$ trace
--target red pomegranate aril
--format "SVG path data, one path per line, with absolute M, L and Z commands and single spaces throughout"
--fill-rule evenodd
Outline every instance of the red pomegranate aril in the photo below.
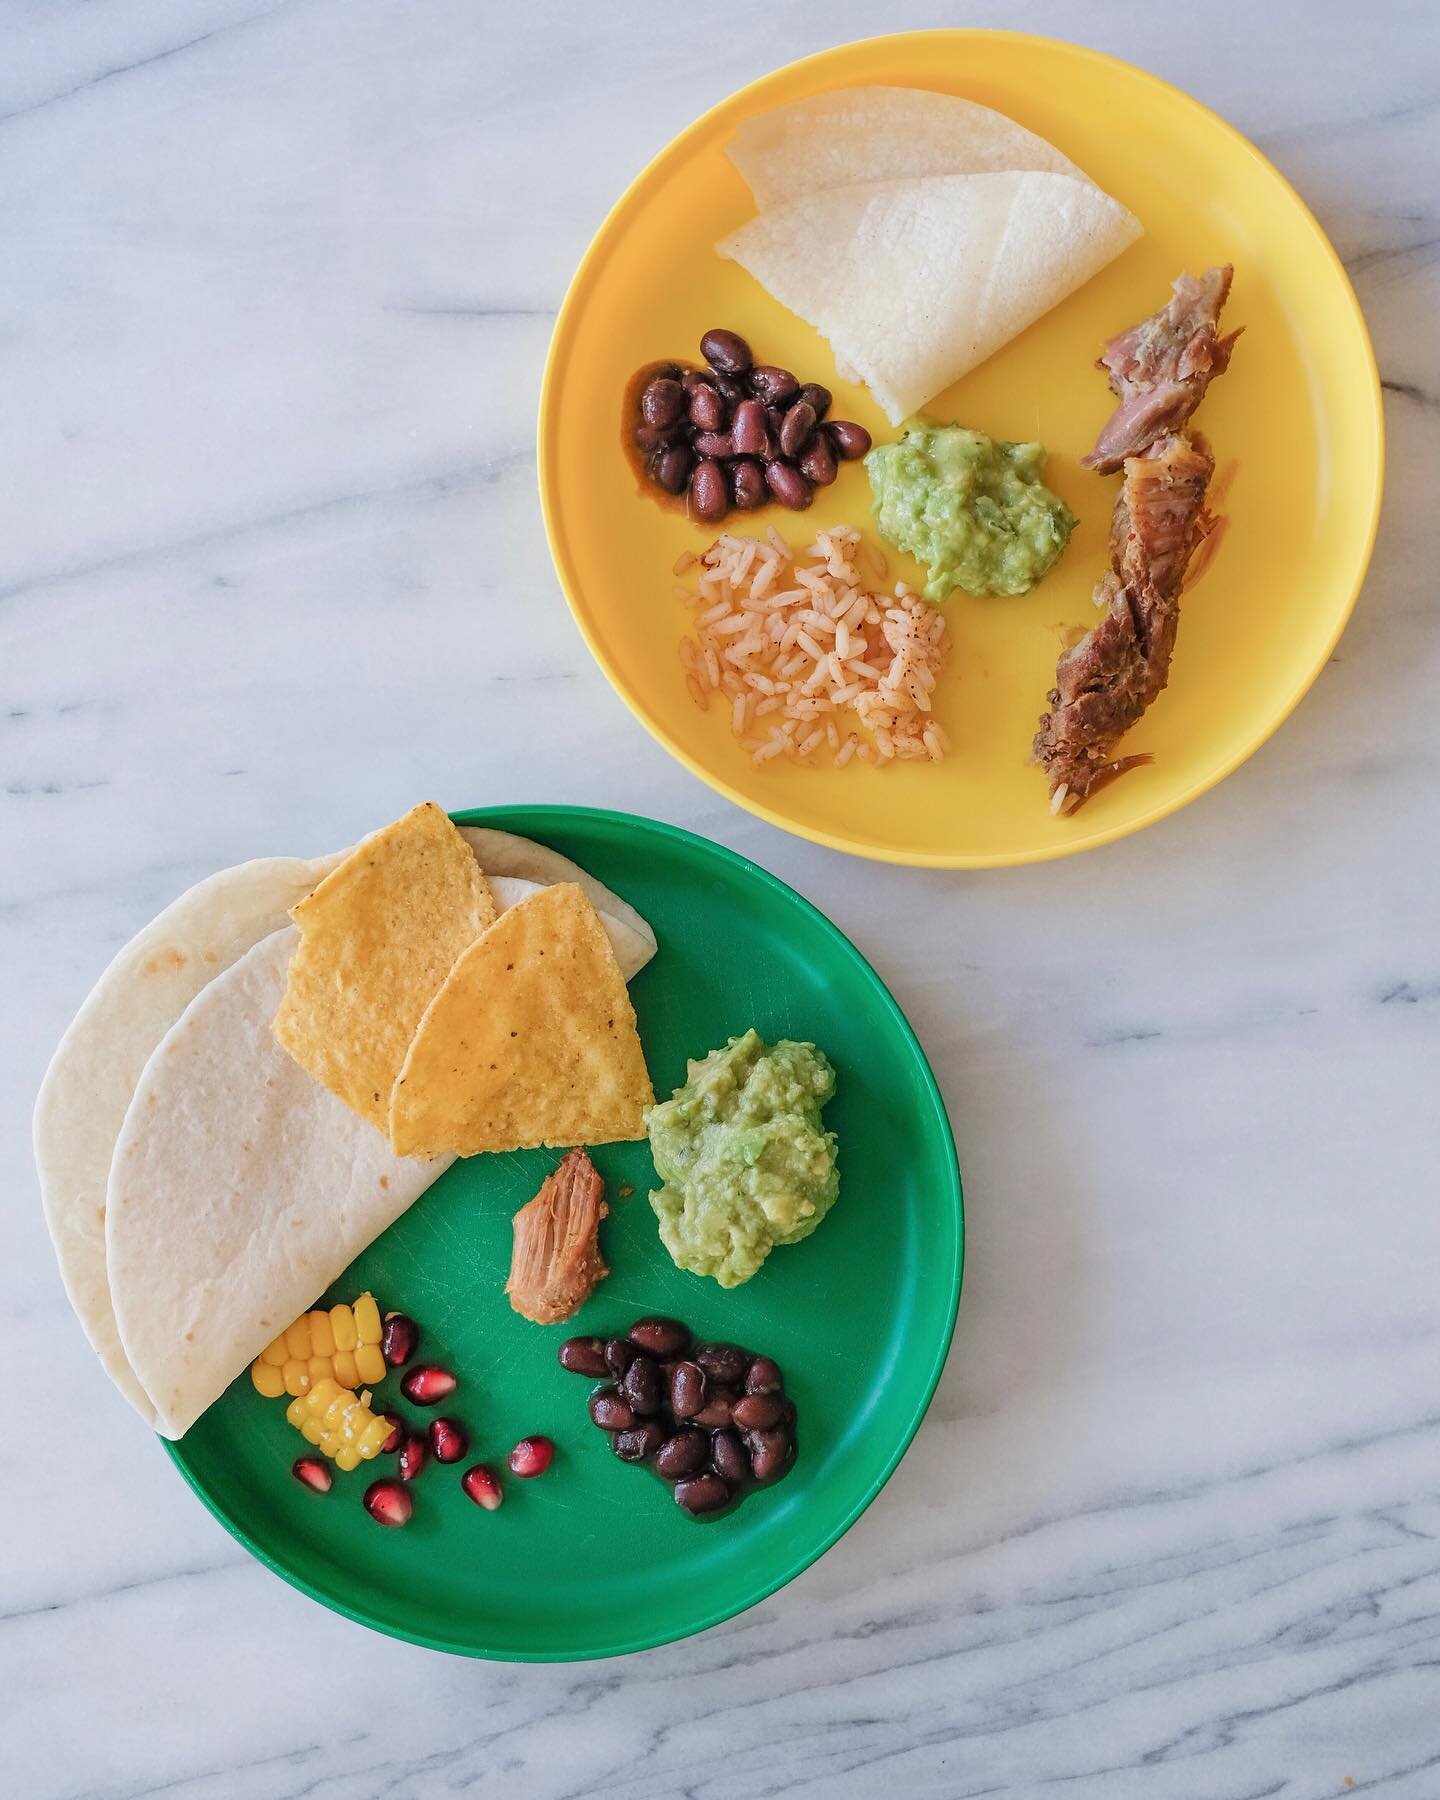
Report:
M 465 1493 L 472 1501 L 486 1510 L 494 1511 L 502 1504 L 503 1492 L 499 1479 L 489 1466 L 481 1464 L 466 1470 L 461 1477 L 461 1485 Z
M 449 1464 L 460 1461 L 469 1449 L 469 1437 L 464 1427 L 456 1419 L 442 1416 L 432 1421 L 428 1429 L 430 1448 L 437 1462 Z
M 406 1435 L 399 1448 L 398 1459 L 398 1471 L 402 1481 L 408 1482 L 417 1478 L 424 1468 L 428 1455 L 425 1439 L 416 1432 Z
M 392 1528 L 400 1527 L 408 1523 L 413 1513 L 413 1501 L 404 1483 L 392 1478 L 383 1478 L 374 1482 L 366 1489 L 363 1499 L 366 1509 L 379 1524 Z
M 436 1364 L 420 1364 L 408 1371 L 400 1383 L 403 1395 L 415 1404 L 427 1406 L 437 1404 L 454 1392 L 458 1384 L 455 1375 Z
M 532 1479 L 544 1473 L 550 1466 L 554 1453 L 554 1446 L 551 1440 L 543 1436 L 531 1436 L 521 1440 L 510 1453 L 509 1467 L 516 1476 L 523 1479 Z
M 402 1313 L 391 1313 L 386 1316 L 382 1329 L 381 1348 L 386 1363 L 391 1367 L 399 1367 L 413 1359 L 418 1347 L 420 1334 L 418 1327 L 412 1319 Z
M 315 1492 L 322 1494 L 330 1492 L 333 1478 L 329 1466 L 320 1458 L 300 1457 L 292 1464 L 292 1474 L 303 1485 Z

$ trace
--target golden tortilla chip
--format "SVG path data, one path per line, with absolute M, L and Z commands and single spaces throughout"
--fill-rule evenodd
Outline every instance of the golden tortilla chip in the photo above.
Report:
M 422 1019 L 393 1090 L 390 1114 L 391 1147 L 401 1155 L 479 1152 L 637 1140 L 645 1136 L 643 1113 L 654 1098 L 626 985 L 597 912 L 577 884 L 563 883 L 542 889 L 508 910 L 458 961 Z
M 289 967 L 286 992 L 272 1025 L 276 1038 L 303 1069 L 383 1132 L 387 1127 L 391 1091 L 422 1016 L 460 956 L 496 918 L 496 905 L 472 852 L 441 808 L 428 801 L 363 842 L 290 912 L 302 938 Z

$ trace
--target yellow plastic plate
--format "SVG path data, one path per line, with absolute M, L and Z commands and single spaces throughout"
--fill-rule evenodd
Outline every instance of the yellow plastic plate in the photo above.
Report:
M 903 863 L 979 868 L 1044 859 L 1100 845 L 1164 817 L 1220 780 L 1263 742 L 1304 695 L 1340 635 L 1367 567 L 1382 489 L 1383 442 L 1378 380 L 1362 314 L 1333 249 L 1294 191 L 1249 142 L 1193 99 L 1130 65 L 1062 42 L 1005 33 L 938 30 L 855 43 L 796 63 L 741 91 L 681 133 L 620 198 L 580 265 L 557 322 L 541 402 L 539 466 L 547 533 L 562 584 L 595 658 L 636 716 L 672 754 L 729 799 L 786 829 L 845 851 Z M 717 704 L 704 715 L 689 700 L 676 650 L 690 612 L 674 595 L 676 557 L 703 548 L 715 533 L 642 496 L 620 443 L 623 387 L 639 364 L 669 356 L 696 361 L 703 330 L 723 324 L 747 336 L 758 355 L 834 389 L 834 416 L 858 418 L 879 440 L 895 435 L 864 389 L 838 379 L 828 345 L 712 245 L 755 210 L 724 149 L 740 118 L 831 88 L 871 83 L 905 84 L 959 94 L 1003 111 L 1054 143 L 1139 217 L 1146 235 L 1113 265 L 926 408 L 929 416 L 1048 446 L 1048 480 L 1082 520 L 1060 565 L 1023 599 L 956 596 L 946 604 L 953 639 L 936 709 L 955 746 L 945 764 L 835 770 L 751 763 Z M 1030 741 L 1067 634 L 1095 620 L 1090 590 L 1106 564 L 1107 531 L 1117 482 L 1079 467 L 1112 403 L 1095 361 L 1102 341 L 1162 305 L 1178 272 L 1230 260 L 1237 271 L 1225 325 L 1247 327 L 1228 373 L 1213 386 L 1195 419 L 1215 448 L 1224 538 L 1185 602 L 1170 687 L 1123 744 L 1156 759 L 1099 794 L 1073 819 L 1050 817 L 1044 776 L 1028 762 Z M 778 528 L 792 539 L 839 520 L 869 527 L 869 479 L 855 464 L 801 516 L 775 508 L 730 518 L 730 530 Z M 920 572 L 892 551 L 891 576 Z

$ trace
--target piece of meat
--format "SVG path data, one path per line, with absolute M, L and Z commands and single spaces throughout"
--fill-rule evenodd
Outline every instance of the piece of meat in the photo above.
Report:
M 1211 524 L 1203 504 L 1215 462 L 1205 443 L 1174 432 L 1152 446 L 1148 454 L 1126 459 L 1124 484 L 1115 504 L 1111 533 L 1112 570 L 1096 585 L 1095 596 L 1106 616 L 1058 661 L 1055 685 L 1034 741 L 1034 756 L 1050 776 L 1053 805 L 1069 802 L 1071 812 L 1106 781 L 1146 758 L 1113 759 L 1114 745 L 1165 687 L 1179 621 L 1178 600 L 1189 558 Z
M 513 1222 L 514 1238 L 511 1269 L 505 1290 L 515 1311 L 538 1324 L 555 1324 L 574 1314 L 609 1271 L 598 1250 L 598 1229 L 608 1210 L 603 1200 L 603 1183 L 584 1149 L 571 1150 L 544 1183 L 536 1196 L 516 1213 Z
M 1234 268 L 1226 265 L 1211 268 L 1198 278 L 1184 273 L 1176 280 L 1172 298 L 1163 309 L 1108 342 L 1096 366 L 1106 369 L 1119 403 L 1102 430 L 1095 448 L 1082 459 L 1082 465 L 1106 474 L 1118 470 L 1126 457 L 1140 452 L 1164 434 L 1178 430 L 1200 403 L 1211 379 L 1226 369 L 1240 329 L 1221 339 L 1217 334 L 1218 319 L 1230 291 Z

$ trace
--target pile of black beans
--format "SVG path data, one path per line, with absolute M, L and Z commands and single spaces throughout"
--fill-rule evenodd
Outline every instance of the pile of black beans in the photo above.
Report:
M 819 383 L 801 383 L 787 368 L 755 364 L 749 345 L 735 332 L 719 328 L 707 331 L 699 344 L 707 366 L 701 370 L 672 363 L 658 364 L 639 389 L 633 438 L 650 479 L 672 496 L 685 495 L 690 516 L 701 522 L 718 522 L 730 509 L 754 510 L 772 499 L 795 511 L 809 507 L 815 488 L 834 482 L 839 462 L 862 458 L 871 447 L 871 435 L 857 423 L 827 419 L 832 395 Z
M 793 1465 L 796 1443 L 796 1409 L 784 1392 L 782 1372 L 773 1360 L 728 1343 L 694 1344 L 688 1327 L 670 1318 L 648 1317 L 636 1322 L 624 1338 L 573 1337 L 560 1346 L 559 1363 L 571 1373 L 609 1380 L 592 1394 L 589 1407 L 592 1422 L 609 1434 L 615 1455 L 627 1463 L 648 1463 L 673 1486 L 676 1503 L 692 1515 L 715 1513 L 730 1504 L 748 1485 L 778 1481 Z

